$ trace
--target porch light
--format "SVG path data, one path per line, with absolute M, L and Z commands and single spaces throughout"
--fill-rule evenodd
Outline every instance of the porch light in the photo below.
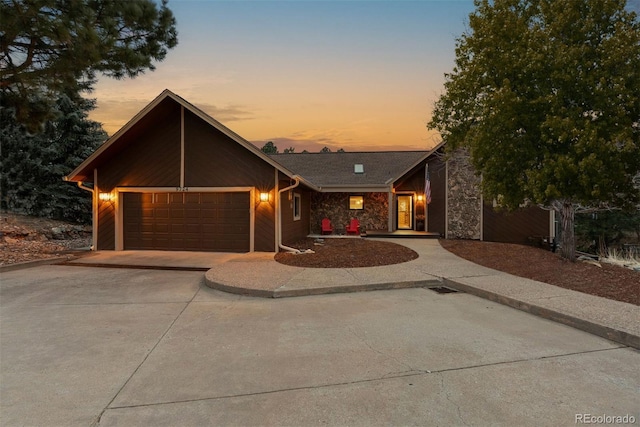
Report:
M 269 193 L 267 192 L 261 192 L 260 195 L 260 201 L 263 202 L 268 202 L 269 200 Z
M 421 194 L 417 196 L 417 200 L 420 202 L 422 202 L 424 198 L 423 195 L 422 196 Z
M 99 200 L 105 202 L 111 201 L 112 199 L 112 194 L 110 193 L 100 192 L 99 195 Z

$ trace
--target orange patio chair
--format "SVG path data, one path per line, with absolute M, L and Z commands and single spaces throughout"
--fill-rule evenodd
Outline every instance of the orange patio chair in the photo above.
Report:
M 353 234 L 357 235 L 358 233 L 359 235 L 359 220 L 357 219 L 352 219 L 349 225 L 346 226 L 346 231 L 348 235 Z
M 331 222 L 328 218 L 324 218 L 321 222 L 321 234 L 332 234 L 333 230 L 331 223 Z

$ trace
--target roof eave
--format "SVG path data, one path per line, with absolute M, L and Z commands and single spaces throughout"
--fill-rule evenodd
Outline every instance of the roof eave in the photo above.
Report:
M 324 185 L 320 186 L 318 191 L 323 192 L 388 192 L 392 190 L 392 186 L 381 184 L 371 184 L 369 185 Z

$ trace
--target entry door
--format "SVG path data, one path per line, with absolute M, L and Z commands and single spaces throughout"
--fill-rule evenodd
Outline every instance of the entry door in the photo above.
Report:
M 413 207 L 412 195 L 398 195 L 397 198 L 397 207 L 398 229 L 412 229 Z

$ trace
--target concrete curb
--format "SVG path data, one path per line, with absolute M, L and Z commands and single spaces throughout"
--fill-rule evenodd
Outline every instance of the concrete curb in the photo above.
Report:
M 255 297 L 268 298 L 282 298 L 321 295 L 339 293 L 349 293 L 371 291 L 430 287 L 441 286 L 443 281 L 437 280 L 429 280 L 366 284 L 304 288 L 294 289 L 282 289 L 282 287 L 273 290 L 255 289 L 229 285 L 214 281 L 210 279 L 205 275 L 205 284 L 211 288 L 229 293 Z
M 73 256 L 66 256 L 62 257 L 58 257 L 42 259 L 31 261 L 27 261 L 8 265 L 0 266 L 0 273 L 18 270 L 30 268 L 45 265 L 49 265 L 58 263 L 70 260 L 76 258 Z
M 58 265 L 68 266 L 83 267 L 106 268 L 129 269 L 157 270 L 172 271 L 188 271 L 205 272 L 211 269 L 208 267 L 192 267 L 186 266 L 184 267 L 168 266 L 140 265 L 132 264 L 119 264 L 101 263 L 79 262 L 75 262 L 71 260 L 69 261 L 62 262 Z
M 633 348 L 640 349 L 640 336 L 623 331 L 598 324 L 570 315 L 536 305 L 523 302 L 516 299 L 461 283 L 451 279 L 443 278 L 443 284 L 454 289 L 511 307 L 537 316 L 570 326 L 601 337 Z
M 45 265 L 60 264 L 58 263 L 69 262 L 76 259 L 94 255 L 97 253 L 90 251 L 71 251 L 63 256 L 29 261 L 1 266 L 0 267 L 0 273 L 35 267 Z

